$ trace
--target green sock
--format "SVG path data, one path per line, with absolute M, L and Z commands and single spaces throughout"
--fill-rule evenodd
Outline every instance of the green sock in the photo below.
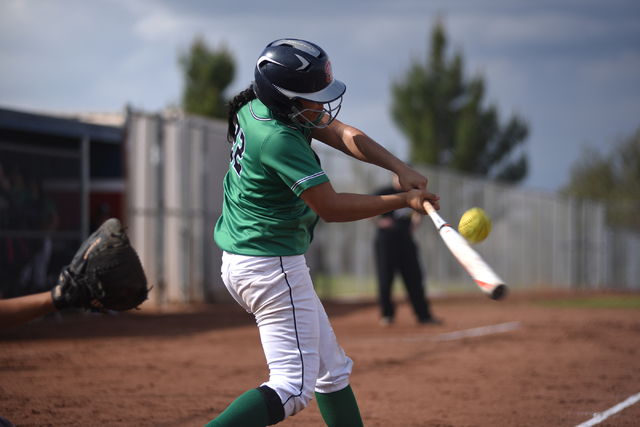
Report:
M 229 407 L 213 420 L 208 423 L 205 427 L 265 427 L 269 425 L 269 415 L 266 402 L 262 395 L 258 389 L 253 389 L 248 391 L 236 399 Z
M 361 427 L 363 424 L 356 400 L 350 385 L 345 388 L 337 392 L 325 394 L 315 393 L 319 409 L 325 422 L 328 427 Z

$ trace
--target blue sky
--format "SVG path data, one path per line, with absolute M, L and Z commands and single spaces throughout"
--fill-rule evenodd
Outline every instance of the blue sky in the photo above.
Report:
M 176 56 L 188 47 L 196 34 L 202 34 L 213 47 L 224 42 L 235 56 L 238 71 L 230 92 L 244 89 L 252 79 L 254 62 L 267 43 L 282 36 L 308 39 L 321 45 L 331 56 L 335 76 L 348 85 L 340 119 L 362 129 L 404 160 L 408 154 L 406 141 L 389 117 L 391 81 L 401 78 L 412 60 L 425 58 L 432 25 L 438 14 L 443 17 L 451 48 L 462 49 L 467 77 L 480 73 L 486 79 L 487 101 L 495 104 L 504 123 L 515 112 L 529 122 L 530 132 L 526 148 L 531 165 L 525 187 L 553 192 L 567 182 L 570 168 L 586 142 L 605 152 L 616 138 L 630 134 L 640 127 L 640 3 L 636 0 L 545 0 L 535 1 L 491 0 L 430 1 L 418 0 L 362 0 L 311 2 L 287 0 L 180 0 L 69 0 L 48 1 L 3 0 L 0 4 L 0 107 L 31 111 L 121 111 L 127 102 L 147 112 L 178 104 L 182 83 Z

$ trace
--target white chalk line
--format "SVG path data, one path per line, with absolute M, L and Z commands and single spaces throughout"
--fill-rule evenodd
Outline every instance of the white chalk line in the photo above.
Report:
M 461 339 L 469 337 L 474 337 L 499 333 L 507 332 L 520 329 L 522 323 L 518 322 L 511 322 L 507 323 L 482 327 L 436 335 L 433 339 L 437 341 L 448 341 Z
M 407 341 L 449 341 L 482 336 L 506 332 L 520 329 L 521 325 L 521 322 L 511 322 L 503 324 L 493 325 L 458 331 L 448 333 L 444 333 L 436 335 L 405 335 L 395 338 L 396 340 Z
M 624 401 L 607 410 L 603 412 L 594 414 L 593 418 L 575 427 L 590 427 L 600 423 L 605 420 L 611 416 L 636 403 L 640 400 L 640 393 L 639 393 L 630 397 Z

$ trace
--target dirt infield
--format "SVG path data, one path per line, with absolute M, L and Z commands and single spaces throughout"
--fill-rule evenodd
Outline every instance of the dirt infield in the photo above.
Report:
M 339 341 L 355 363 L 352 384 L 366 426 L 442 427 L 537 426 L 576 426 L 640 392 L 640 309 L 562 308 L 539 303 L 550 295 L 513 295 L 499 303 L 481 296 L 434 299 L 434 312 L 446 322 L 441 326 L 417 326 L 407 305 L 400 303 L 397 322 L 390 328 L 379 327 L 377 307 L 371 303 L 351 304 L 325 304 Z M 57 316 L 0 331 L 0 414 L 18 426 L 203 426 L 243 392 L 260 385 L 268 373 L 253 318 L 234 304 L 223 305 L 175 307 L 162 313 L 152 307 L 136 312 L 117 315 L 72 314 Z M 603 427 L 640 425 L 640 402 L 621 411 L 597 425 Z M 314 400 L 305 411 L 283 422 L 283 426 L 325 426 Z M 556 300 L 571 296 L 553 295 Z

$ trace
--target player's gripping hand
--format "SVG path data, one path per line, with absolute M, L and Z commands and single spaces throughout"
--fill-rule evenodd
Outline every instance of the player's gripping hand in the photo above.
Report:
M 118 219 L 112 218 L 107 221 L 85 241 L 74 257 L 70 265 L 63 268 L 58 283 L 52 290 L 53 301 L 57 309 L 72 307 L 82 308 L 97 311 L 109 310 L 122 311 L 136 308 L 146 300 L 148 295 L 147 280 L 138 256 L 133 248 L 123 227 Z
M 404 191 L 408 191 L 415 188 L 420 189 L 427 189 L 428 179 L 424 176 L 410 167 L 405 165 L 403 169 L 396 173 L 398 180 L 401 187 Z
M 425 189 L 414 189 L 406 192 L 407 198 L 407 202 L 408 206 L 423 215 L 428 215 L 424 207 L 423 201 L 426 200 L 430 202 L 436 210 L 440 210 L 439 201 L 440 197 L 432 193 Z
M 409 191 L 413 189 L 418 189 L 422 190 L 421 198 L 419 201 L 419 208 L 414 199 L 409 205 L 411 208 L 424 215 L 426 215 L 422 202 L 426 199 L 433 205 L 436 210 L 440 210 L 439 201 L 440 197 L 432 193 L 427 190 L 428 179 L 418 172 L 406 165 L 401 171 L 397 173 L 398 181 L 401 187 L 405 191 Z

